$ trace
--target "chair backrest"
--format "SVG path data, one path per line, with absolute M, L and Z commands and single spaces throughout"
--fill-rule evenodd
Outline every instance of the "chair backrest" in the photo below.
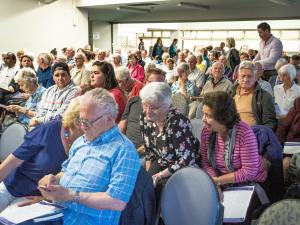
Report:
M 166 225 L 214 225 L 223 223 L 223 217 L 224 209 L 220 202 L 218 192 L 214 183 L 210 176 L 201 169 L 188 167 L 179 170 L 169 178 L 162 192 L 160 206 L 162 219 Z
M 13 124 L 6 129 L 1 136 L 0 145 L 0 161 L 6 160 L 5 159 L 6 157 L 13 152 L 23 143 L 24 137 L 26 133 L 26 129 L 20 124 L 16 123 L 14 124 Z
M 298 199 L 285 199 L 273 204 L 266 209 L 259 218 L 257 222 L 257 225 L 273 225 L 292 224 L 299 224 L 300 220 L 300 200 Z
M 195 137 L 199 140 L 200 143 L 201 139 L 201 137 L 200 139 L 201 134 L 204 124 L 202 120 L 200 119 L 192 119 L 191 122 L 192 128 L 192 132 Z
M 188 114 L 188 100 L 185 96 L 180 93 L 177 93 L 172 95 L 172 105 L 178 109 L 183 115 L 187 116 Z

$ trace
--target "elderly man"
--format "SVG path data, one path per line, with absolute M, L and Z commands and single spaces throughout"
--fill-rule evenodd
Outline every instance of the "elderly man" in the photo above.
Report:
M 121 89 L 127 94 L 127 98 L 128 100 L 133 97 L 136 96 L 138 96 L 140 91 L 143 87 L 144 86 L 140 81 L 136 80 L 131 77 L 130 72 L 128 68 L 124 66 L 122 66 L 115 69 L 115 75 Z
M 135 144 L 137 148 L 143 149 L 142 144 L 143 146 L 143 142 L 140 131 L 140 116 L 142 112 L 142 107 L 141 100 L 139 96 L 135 96 L 130 99 L 127 104 L 119 125 L 120 130 Z M 154 69 L 149 69 L 147 73 L 145 78 L 146 84 L 153 82 L 164 82 L 165 80 L 165 73 L 163 70 L 156 68 L 152 68 Z
M 115 52 L 112 56 L 112 64 L 114 68 L 115 69 L 116 69 L 121 66 L 122 66 L 122 58 L 120 54 L 116 53 Z
M 101 88 L 97 88 L 88 92 L 80 98 L 80 117 L 77 122 L 81 124 L 84 135 L 77 139 L 72 146 L 70 150 L 69 159 L 62 164 L 62 171 L 56 175 L 48 175 L 39 181 L 41 194 L 48 199 L 61 202 L 65 206 L 64 213 L 64 224 L 87 224 L 118 225 L 121 212 L 126 206 L 133 191 L 137 175 L 140 169 L 140 161 L 136 149 L 126 136 L 121 133 L 114 122 L 117 114 L 117 106 L 115 101 L 109 92 Z
M 38 56 L 37 60 L 38 66 L 39 66 L 37 71 L 38 83 L 42 85 L 43 87 L 48 88 L 54 85 L 55 84 L 52 76 L 51 67 L 52 62 L 51 55 L 47 53 L 40 53 Z
M 275 65 L 277 60 L 281 57 L 282 57 L 283 47 L 282 42 L 271 34 L 271 28 L 269 24 L 264 22 L 258 25 L 257 28 L 258 33 L 261 40 L 259 47 L 259 51 L 258 53 L 253 60 L 253 61 L 257 61 L 261 63 L 263 67 L 264 71 L 262 78 L 263 79 L 267 81 L 269 80 L 271 76 L 273 76 L 277 75 L 277 71 L 275 69 Z
M 101 49 L 99 49 L 97 53 L 97 60 L 101 62 L 106 60 L 106 54 L 105 50 Z
M 88 85 L 90 81 L 90 71 L 86 69 L 85 64 L 84 66 L 85 57 L 84 53 L 80 52 L 79 52 L 75 54 L 76 67 L 72 68 L 70 72 L 72 81 L 74 82 L 74 84 L 79 86 Z
M 201 73 L 199 69 L 196 67 L 197 61 L 196 56 L 194 55 L 189 55 L 188 58 L 188 63 L 190 72 L 188 76 L 188 78 L 190 81 L 194 81 L 194 84 L 195 82 L 197 88 L 196 95 L 197 95 L 202 92 L 201 91 L 205 83 L 205 75 Z
M 16 91 L 17 87 L 15 84 L 13 79 L 18 71 L 18 67 L 16 65 L 16 56 L 14 53 L 10 52 L 7 53 L 3 55 L 3 59 L 5 66 L 2 70 L 0 74 L 0 103 L 5 104 L 6 102 L 5 97 L 10 94 Z
M 276 129 L 277 122 L 274 104 L 274 100 L 270 94 L 263 90 L 257 82 L 256 71 L 256 67 L 252 62 L 248 61 L 244 61 L 240 64 L 239 69 L 238 84 L 234 86 L 231 93 L 234 99 L 236 104 L 237 110 L 240 114 L 241 120 L 245 122 L 250 126 L 255 125 L 264 125 L 274 130 Z
M 74 58 L 75 53 L 75 49 L 73 47 L 69 47 L 66 49 L 67 63 L 68 65 L 70 69 L 71 69 L 76 66 L 75 57 Z
M 31 127 L 37 126 L 38 124 L 43 123 L 50 120 L 57 119 L 61 118 L 63 112 L 67 109 L 68 105 L 72 99 L 80 94 L 80 89 L 72 82 L 70 74 L 68 65 L 64 63 L 56 63 L 52 68 L 53 78 L 55 83 L 56 84 L 46 90 L 43 95 L 37 110 L 36 116 L 30 120 L 29 125 Z

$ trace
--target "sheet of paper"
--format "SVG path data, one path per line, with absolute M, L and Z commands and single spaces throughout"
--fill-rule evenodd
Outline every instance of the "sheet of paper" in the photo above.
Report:
M 56 207 L 56 206 L 50 204 L 50 205 L 42 201 L 41 203 L 37 203 L 27 206 L 21 207 L 17 207 L 19 206 L 15 205 L 6 209 L 1 213 L 0 214 L 0 221 L 7 222 L 4 224 L 8 224 L 8 221 L 14 224 L 20 223 L 31 219 L 47 215 L 55 214 L 56 212 L 58 213 L 61 209 Z
M 300 142 L 286 142 L 285 141 L 284 146 L 283 152 L 286 154 L 292 154 L 299 153 L 300 151 Z
M 245 186 L 241 187 L 235 187 L 229 188 L 223 191 L 224 199 L 223 203 L 224 207 L 224 222 L 238 223 L 244 221 L 246 216 L 247 210 L 249 206 L 252 196 L 254 192 L 254 186 Z
M 15 99 L 14 98 L 20 99 L 18 98 L 22 98 L 22 96 L 23 96 L 21 92 L 18 92 L 13 94 L 12 93 L 11 98 Z

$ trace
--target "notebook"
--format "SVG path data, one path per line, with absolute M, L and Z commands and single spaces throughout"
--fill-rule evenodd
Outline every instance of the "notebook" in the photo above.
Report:
M 33 220 L 33 222 L 49 221 L 58 218 L 63 217 L 62 209 L 64 208 L 59 205 L 55 204 L 46 201 L 42 201 L 28 206 L 20 207 L 16 205 L 12 207 L 9 207 L 0 213 L 0 223 L 4 224 L 5 225 L 12 225 L 21 223 L 26 221 Z
M 241 187 L 233 187 L 227 188 L 223 191 L 224 201 L 223 199 L 224 211 L 224 218 L 223 222 L 228 223 L 237 223 L 244 222 L 246 217 L 247 211 L 250 204 L 251 199 L 254 192 L 255 188 L 254 186 L 243 186 Z
M 288 154 L 292 154 L 299 153 L 300 151 L 300 142 L 285 142 L 284 145 L 283 153 Z

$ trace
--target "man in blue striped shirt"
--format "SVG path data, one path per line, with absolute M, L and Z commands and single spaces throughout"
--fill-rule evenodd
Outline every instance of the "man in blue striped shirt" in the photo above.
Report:
M 114 98 L 105 90 L 101 88 L 97 88 L 90 91 L 81 97 L 80 106 L 80 117 L 78 120 L 85 134 L 76 140 L 71 147 L 68 159 L 63 163 L 61 172 L 55 176 L 53 175 L 48 175 L 39 182 L 42 195 L 48 199 L 61 202 L 65 206 L 64 213 L 64 224 L 70 225 L 75 224 L 93 225 L 97 224 L 106 225 L 118 225 L 121 212 L 125 207 L 133 191 L 137 175 L 140 168 L 139 158 L 136 150 L 133 144 L 122 134 L 114 123 L 117 112 L 117 107 Z

